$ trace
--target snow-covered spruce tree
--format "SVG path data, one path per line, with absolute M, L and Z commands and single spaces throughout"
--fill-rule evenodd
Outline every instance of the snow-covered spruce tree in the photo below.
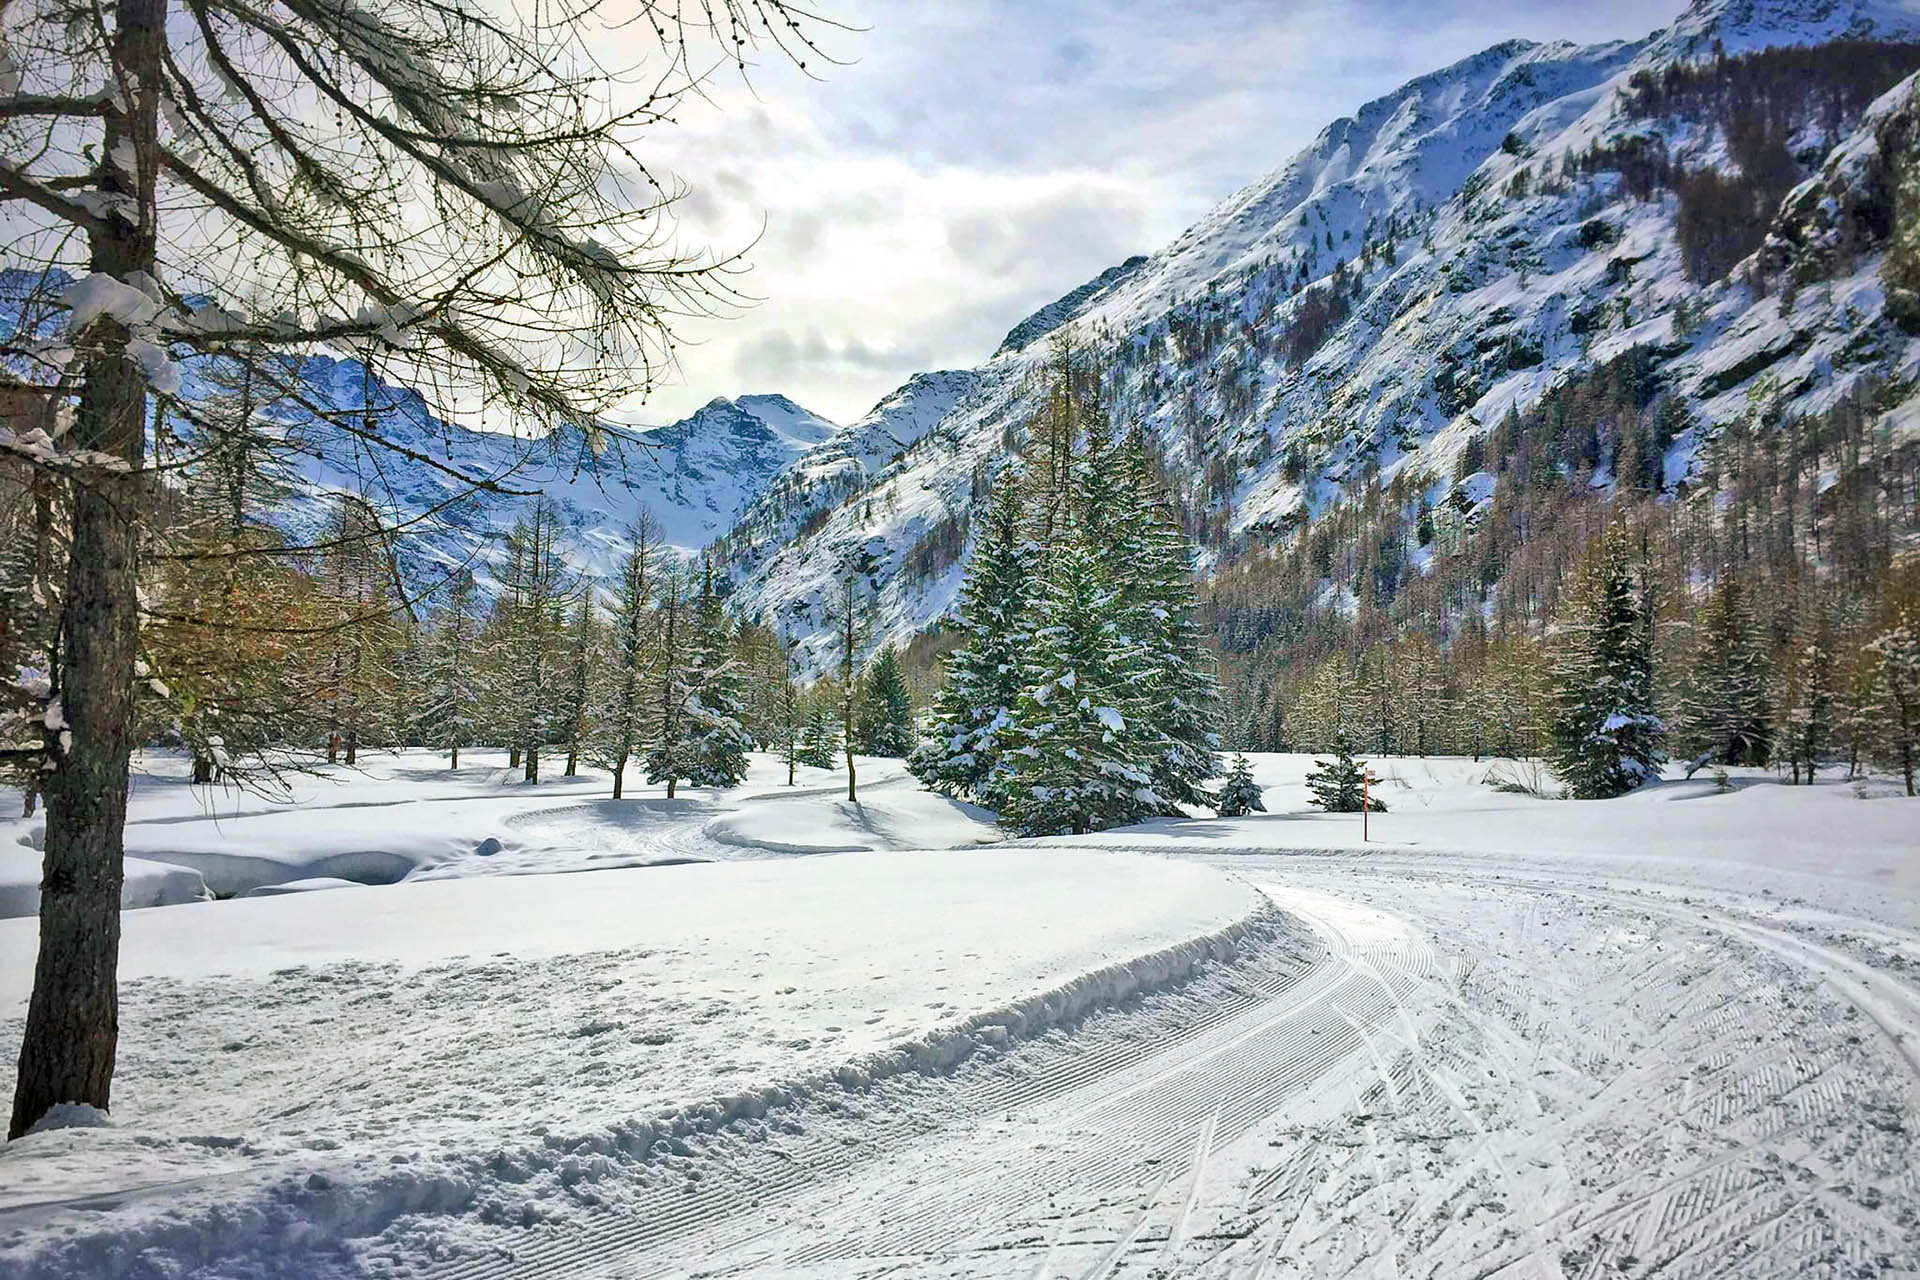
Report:
M 1920 754 L 1920 624 L 1911 616 L 1903 613 L 1896 624 L 1872 640 L 1867 649 L 1877 659 L 1883 716 L 1881 728 L 1888 755 L 1901 773 L 1909 796 L 1916 795 L 1916 761 Z
M 1236 753 L 1224 783 L 1215 801 L 1216 812 L 1222 817 L 1241 817 L 1256 812 L 1265 812 L 1261 788 L 1254 780 L 1250 763 L 1244 755 Z
M 1356 762 L 1353 758 L 1346 734 L 1342 731 L 1336 734 L 1333 760 L 1316 762 L 1305 778 L 1310 795 L 1310 802 L 1328 812 L 1359 813 L 1364 807 L 1374 812 L 1386 812 L 1386 805 L 1370 793 L 1365 783 L 1366 762 Z
M 1710 595 L 1696 637 L 1682 697 L 1679 737 L 1686 757 L 1705 756 L 1710 763 L 1722 765 L 1766 765 L 1771 749 L 1768 660 L 1747 607 L 1739 574 L 1728 569 Z
M 644 513 L 629 532 L 629 549 L 617 581 L 611 611 L 610 671 L 599 689 L 592 741 L 593 759 L 613 771 L 612 798 L 623 798 L 626 767 L 642 744 L 646 733 L 648 713 L 645 679 L 654 624 L 652 600 L 654 562 L 658 554 L 660 538 L 657 523 Z
M 839 733 L 836 717 L 837 698 L 827 698 L 817 686 L 806 700 L 805 722 L 799 736 L 796 757 L 799 763 L 815 768 L 832 768 L 839 744 Z
M 372 5 L 114 0 L 85 9 L 52 0 L 22 0 L 8 7 L 0 81 L 0 197 L 10 215 L 9 266 L 47 269 L 41 284 L 65 305 L 66 340 L 49 345 L 18 329 L 3 340 L 36 392 L 72 410 L 70 429 L 0 436 L 0 448 L 71 484 L 71 544 L 56 603 L 67 636 L 40 697 L 59 700 L 64 730 L 39 742 L 48 812 L 39 948 L 9 1131 L 17 1137 L 61 1100 L 108 1107 L 117 1034 L 117 930 L 139 620 L 140 545 L 150 483 L 146 428 L 149 391 L 178 387 L 177 358 L 247 346 L 300 354 L 324 343 L 356 345 L 438 399 L 464 393 L 537 424 L 594 421 L 599 409 L 649 387 L 665 353 L 665 318 L 711 293 L 700 265 L 662 252 L 667 202 L 648 198 L 633 146 L 707 64 L 700 47 L 718 43 L 739 66 L 760 39 L 804 55 L 815 17 L 780 0 L 719 0 L 696 9 L 643 0 L 634 30 L 656 30 L 667 65 L 635 78 L 600 67 L 591 6 L 562 14 L 397 0 Z M 633 81 L 656 86 L 644 101 L 608 106 Z M 414 451 L 462 485 L 491 482 Z M 376 430 L 366 448 L 406 451 Z
M 1153 469 L 1144 441 L 1136 434 L 1104 465 L 1096 454 L 1094 468 L 1116 472 L 1116 518 L 1103 549 L 1111 580 L 1120 585 L 1116 604 L 1123 633 L 1142 650 L 1144 674 L 1132 711 L 1150 741 L 1147 752 L 1155 789 L 1172 813 L 1181 805 L 1202 806 L 1210 802 L 1203 784 L 1220 773 L 1221 697 L 1212 657 L 1193 615 L 1195 599 L 1191 552 L 1173 514 L 1169 496 Z
M 859 748 L 865 754 L 888 757 L 904 757 L 913 750 L 915 739 L 911 698 L 894 646 L 888 645 L 881 649 L 865 675 L 859 720 Z
M 1031 682 L 1015 701 L 1006 733 L 1007 747 L 998 773 L 988 783 L 986 802 L 997 810 L 1001 825 L 1022 835 L 1089 832 L 1140 820 L 1166 810 L 1167 802 L 1153 787 L 1149 755 L 1154 739 L 1144 727 L 1129 722 L 1123 709 L 1136 705 L 1145 673 L 1144 653 L 1120 630 L 1116 589 L 1104 579 L 1101 560 L 1079 524 L 1069 527 L 1050 557 L 1047 590 L 1032 641 Z
M 1031 568 L 1034 551 L 1027 534 L 1019 477 L 1010 466 L 1002 468 L 993 479 L 958 603 L 955 626 L 964 639 L 947 659 L 945 681 L 935 700 L 926 741 L 909 758 L 909 768 L 928 788 L 956 797 L 981 798 L 1005 748 L 1002 738 L 1015 699 L 1025 686 L 1032 624 L 1031 612 L 1037 591 Z
M 746 755 L 753 743 L 741 719 L 746 698 L 744 673 L 733 652 L 733 630 L 717 590 L 714 569 L 708 564 L 690 614 L 689 681 L 691 696 L 686 704 L 685 718 L 689 752 L 688 781 L 697 786 L 720 788 L 734 787 L 747 773 Z
M 1550 758 L 1570 797 L 1588 799 L 1618 796 L 1657 776 L 1663 762 L 1665 726 L 1652 705 L 1651 619 L 1634 574 L 1626 530 L 1617 524 L 1595 539 L 1576 577 L 1553 668 Z

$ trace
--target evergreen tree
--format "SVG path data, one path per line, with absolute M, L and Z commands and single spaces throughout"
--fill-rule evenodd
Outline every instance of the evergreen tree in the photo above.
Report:
M 709 563 L 691 614 L 692 631 L 689 680 L 692 695 L 686 705 L 686 727 L 690 753 L 687 779 L 697 786 L 720 788 L 732 787 L 745 777 L 751 739 L 741 720 L 745 702 L 744 675 L 732 651 L 733 631 L 716 588 L 716 577 Z
M 1236 753 L 1224 784 L 1216 800 L 1216 809 L 1220 817 L 1242 817 L 1254 812 L 1265 812 L 1262 790 L 1254 780 L 1250 763 L 1244 755 Z
M 859 719 L 859 749 L 870 756 L 903 757 L 913 750 L 915 735 L 911 698 L 894 647 L 889 645 L 882 648 L 867 674 Z
M 1571 797 L 1605 798 L 1622 794 L 1656 776 L 1665 757 L 1662 747 L 1665 725 L 1652 706 L 1651 618 L 1635 582 L 1625 531 L 1616 525 L 1597 538 L 1577 578 L 1555 668 L 1551 760 Z
M 981 798 L 999 765 L 1012 706 L 1027 682 L 1033 604 L 1037 589 L 1029 568 L 1035 551 L 1027 536 L 1021 506 L 1020 482 L 1011 468 L 1003 468 L 994 479 L 957 609 L 956 627 L 965 639 L 946 661 L 946 681 L 936 699 L 928 739 L 910 758 L 909 767 L 929 788 L 952 796 Z
M 1306 784 L 1311 796 L 1310 802 L 1329 812 L 1356 813 L 1365 808 L 1374 812 L 1385 812 L 1388 807 L 1372 794 L 1366 784 L 1366 762 L 1356 762 L 1352 756 L 1346 735 L 1343 731 L 1336 737 L 1333 761 L 1317 761 L 1306 776 Z
M 804 726 L 799 736 L 799 744 L 795 754 L 799 763 L 815 768 L 832 768 L 839 743 L 839 735 L 834 709 L 837 702 L 826 697 L 817 689 L 809 699 Z
M 1916 795 L 1916 757 L 1920 755 L 1920 635 L 1911 616 L 1903 614 L 1895 625 L 1875 638 L 1867 647 L 1877 660 L 1884 718 L 1882 729 L 1890 756 L 1902 773 L 1907 795 Z
M 1127 722 L 1124 709 L 1138 704 L 1144 661 L 1140 647 L 1124 636 L 1116 618 L 1117 592 L 1104 579 L 1098 557 L 1077 525 L 1050 557 L 1048 591 L 1033 642 L 1033 679 L 1014 704 L 1001 771 L 988 783 L 988 802 L 998 810 L 1001 825 L 1021 834 L 1084 833 L 1139 820 L 1165 810 L 1168 801 L 1154 789 L 1148 754 L 1154 740 L 1141 724 Z
M 1699 632 L 1682 708 L 1682 736 L 1688 756 L 1705 755 L 1711 763 L 1726 765 L 1765 765 L 1770 753 L 1767 658 L 1758 641 L 1738 574 L 1728 570 L 1710 596 Z
M 1141 649 L 1143 668 L 1131 714 L 1141 721 L 1154 788 L 1170 813 L 1182 805 L 1199 806 L 1209 803 L 1203 784 L 1220 773 L 1221 697 L 1211 658 L 1193 614 L 1194 595 L 1191 553 L 1173 515 L 1166 490 L 1154 474 L 1144 442 L 1136 434 L 1107 464 L 1103 454 L 1093 454 L 1091 470 L 1115 472 L 1114 518 L 1105 531 L 1105 562 L 1110 580 L 1119 586 L 1116 605 L 1122 633 Z

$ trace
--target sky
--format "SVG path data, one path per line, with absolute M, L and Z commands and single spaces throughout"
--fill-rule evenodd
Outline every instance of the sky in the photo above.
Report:
M 815 0 L 821 12 L 855 30 L 813 29 L 823 54 L 803 71 L 765 52 L 745 80 L 729 72 L 644 137 L 643 160 L 688 188 L 677 209 L 682 248 L 743 255 L 747 269 L 730 280 L 755 302 L 677 324 L 679 373 L 647 401 L 626 404 L 622 415 L 638 422 L 671 422 L 716 396 L 779 392 L 837 423 L 851 422 L 916 371 L 977 365 L 1025 315 L 1130 255 L 1160 248 L 1222 198 L 1281 165 L 1333 120 L 1411 79 L 1511 37 L 1584 42 L 1638 38 L 1672 20 L 1683 0 L 1551 0 L 1497 7 L 1470 0 L 1105 0 Z M 607 33 L 610 60 L 644 52 L 632 28 Z

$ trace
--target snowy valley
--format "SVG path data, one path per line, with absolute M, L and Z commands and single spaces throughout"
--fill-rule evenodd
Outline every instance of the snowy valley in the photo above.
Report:
M 1406 758 L 1377 762 L 1386 803 L 1362 845 L 1359 819 L 1308 806 L 1304 757 L 1255 758 L 1268 813 L 994 847 L 983 815 L 921 793 L 897 766 L 870 759 L 867 798 L 848 806 L 836 775 L 759 758 L 742 788 L 667 801 L 656 787 L 615 805 L 595 770 L 530 792 L 490 753 L 460 768 L 411 752 L 314 779 L 286 806 L 190 790 L 177 757 L 143 764 L 132 829 L 160 833 L 183 878 L 221 887 L 125 917 L 123 1075 L 112 1119 L 36 1133 L 0 1159 L 0 1262 L 11 1274 L 438 1275 L 713 1274 L 851 1275 L 902 1264 L 922 1275 L 1077 1273 L 1344 1274 L 1386 1250 L 1451 1273 L 1467 1261 L 1590 1275 L 1630 1257 L 1686 1275 L 1803 1274 L 1848 1258 L 1898 1271 L 1920 1262 L 1920 1240 L 1889 1211 L 1911 1195 L 1920 933 L 1911 799 L 1862 800 L 1839 781 L 1810 791 L 1737 770 L 1730 788 L 1675 779 L 1623 801 L 1559 802 L 1488 785 L 1530 776 L 1526 762 Z M 0 920 L 10 1010 L 23 1001 L 33 922 Z M 413 862 L 399 884 L 366 880 L 378 857 Z
M 1121 4 L 1084 40 L 1020 6 L 900 5 L 871 31 L 776 0 L 603 11 L 370 0 L 346 6 L 121 0 L 101 11 L 18 0 L 0 18 L 0 951 L 0 1070 L 12 1116 L 0 1159 L 0 1276 L 32 1280 L 475 1280 L 639 1276 L 1275 1280 L 1279 1277 L 1885 1277 L 1920 1274 L 1920 13 L 1891 0 L 1695 0 L 1644 36 L 1619 12 L 1505 15 L 1530 33 L 1457 57 L 1503 17 L 1437 0 L 1432 30 L 1395 31 L 1432 71 L 1297 63 L 1309 26 L 1374 21 L 1364 7 L 1200 15 Z M 1142 168 L 1175 204 L 1175 161 L 1284 74 L 1358 107 L 1152 253 L 1101 238 Z M 974 366 L 916 335 L 978 318 L 909 269 L 934 240 L 1017 291 L 1018 232 L 1122 259 L 1014 324 Z M 796 171 L 827 194 L 753 244 L 821 263 L 866 227 L 858 268 L 833 279 L 872 332 L 852 338 L 810 271 L 770 271 L 761 321 L 733 256 L 703 243 L 726 204 L 790 195 Z M 635 403 L 727 364 L 771 393 L 718 396 L 671 425 L 633 426 Z M 1115 127 L 1130 154 L 1082 151 L 1150 85 L 1172 123 Z M 818 388 L 901 380 L 858 417 Z M 752 333 L 721 357 L 694 350 L 722 321 Z M 1037 125 L 1071 100 L 1072 145 Z

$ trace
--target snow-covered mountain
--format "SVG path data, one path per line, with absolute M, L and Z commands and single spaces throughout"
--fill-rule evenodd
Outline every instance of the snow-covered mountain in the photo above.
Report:
M 434 561 L 459 564 L 478 552 L 483 578 L 490 555 L 482 544 L 517 520 L 537 492 L 557 501 L 574 532 L 576 568 L 601 575 L 612 571 L 628 546 L 628 533 L 643 510 L 656 520 L 666 543 L 690 555 L 730 528 L 765 487 L 797 461 L 835 437 L 840 428 L 779 394 L 714 399 L 686 419 L 669 425 L 610 435 L 597 454 L 578 431 L 562 431 L 536 441 L 461 427 L 436 418 L 416 392 L 373 380 L 357 361 L 313 357 L 301 369 L 305 390 L 315 403 L 350 416 L 371 401 L 382 437 L 404 450 L 439 460 L 458 474 L 359 446 L 344 436 L 299 461 L 296 487 L 302 499 L 285 505 L 278 519 L 290 529 L 311 533 L 325 517 L 327 493 L 360 492 L 411 533 L 410 541 Z M 463 495 L 473 486 L 463 476 L 495 481 L 501 491 Z M 309 415 L 295 415 L 304 437 L 327 429 Z
M 1773 415 L 1821 409 L 1868 378 L 1909 382 L 1920 368 L 1920 346 L 1887 316 L 1878 271 L 1887 226 L 1864 236 L 1830 226 L 1877 181 L 1882 215 L 1890 203 L 1881 139 L 1909 107 L 1910 80 L 1875 101 L 1785 112 L 1786 200 L 1709 108 L 1658 91 L 1669 68 L 1785 46 L 1920 39 L 1914 12 L 1872 0 L 1701 0 L 1644 40 L 1587 46 L 1509 41 L 1416 80 L 1329 126 L 1295 158 L 1229 199 L 1160 252 L 1120 264 L 1020 323 L 976 370 L 920 375 L 774 481 L 722 541 L 742 614 L 782 626 L 820 656 L 836 578 L 863 575 L 878 613 L 873 642 L 904 640 L 947 611 L 960 578 L 966 519 L 989 464 L 1021 446 L 1051 333 L 1066 324 L 1108 367 L 1107 398 L 1119 426 L 1140 425 L 1159 448 L 1216 553 L 1279 539 L 1363 484 L 1405 476 L 1446 497 L 1466 445 L 1580 370 L 1638 348 L 1693 417 L 1665 459 L 1669 481 L 1686 476 L 1700 441 L 1762 396 Z M 1762 223 L 1702 241 L 1699 212 L 1716 183 L 1765 205 Z M 1748 231 L 1771 237 L 1717 261 Z M 1476 484 L 1464 501 L 1485 502 L 1492 485 Z

